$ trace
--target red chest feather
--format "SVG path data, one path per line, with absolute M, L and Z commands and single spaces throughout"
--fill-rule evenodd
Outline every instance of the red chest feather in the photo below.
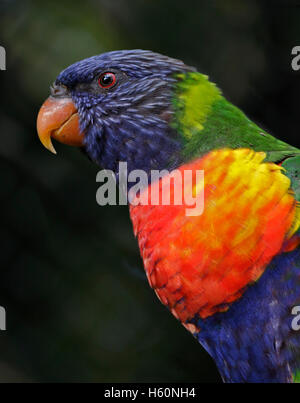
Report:
M 179 168 L 180 173 L 186 170 L 204 170 L 204 182 L 194 187 L 195 193 L 204 192 L 204 209 L 202 214 L 197 216 L 186 216 L 187 205 L 143 205 L 131 206 L 130 211 L 135 233 L 138 238 L 140 249 L 148 279 L 160 299 L 181 321 L 186 322 L 197 314 L 204 318 L 216 312 L 228 309 L 229 304 L 239 298 L 248 284 L 258 279 L 268 264 L 275 255 L 281 252 L 299 226 L 299 217 L 296 202 L 290 188 L 290 182 L 279 167 L 273 164 L 263 162 L 265 155 L 244 149 L 234 150 L 225 150 L 213 151 L 201 159 Z M 297 246 L 298 242 L 290 243 L 288 248 Z M 162 189 L 166 177 L 159 181 Z

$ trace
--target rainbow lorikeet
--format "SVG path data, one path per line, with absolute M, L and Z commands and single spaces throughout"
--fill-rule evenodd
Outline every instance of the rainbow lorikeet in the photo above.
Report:
M 81 147 L 90 158 L 103 168 L 117 171 L 119 160 L 128 162 L 128 171 L 141 168 L 150 176 L 152 170 L 204 170 L 204 182 L 198 185 L 204 195 L 203 213 L 196 216 L 185 215 L 185 205 L 130 205 L 130 214 L 149 282 L 159 298 L 205 348 L 214 359 L 224 382 L 293 382 L 300 378 L 300 333 L 293 324 L 300 301 L 300 212 L 298 203 L 300 198 L 300 150 L 273 137 L 248 119 L 243 112 L 226 100 L 219 89 L 204 75 L 180 61 L 148 51 L 131 50 L 110 52 L 83 60 L 70 66 L 59 74 L 51 89 L 51 96 L 46 100 L 39 113 L 37 126 L 40 139 L 48 149 L 55 152 L 50 137 L 64 143 Z M 197 183 L 194 191 L 199 191 Z

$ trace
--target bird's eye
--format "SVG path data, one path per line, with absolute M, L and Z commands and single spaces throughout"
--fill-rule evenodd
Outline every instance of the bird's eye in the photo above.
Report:
M 112 87 L 116 82 L 116 77 L 114 73 L 110 72 L 106 72 L 101 74 L 98 80 L 98 82 L 101 88 L 105 88 L 106 89 Z

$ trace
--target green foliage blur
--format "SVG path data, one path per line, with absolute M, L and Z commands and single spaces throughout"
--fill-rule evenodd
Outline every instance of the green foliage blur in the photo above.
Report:
M 0 382 L 221 382 L 214 364 L 206 352 L 160 303 L 148 286 L 126 206 L 99 207 L 95 201 L 97 168 L 77 149 L 55 144 L 58 153 L 55 157 L 40 145 L 36 131 L 36 117 L 40 106 L 49 93 L 49 86 L 61 70 L 75 61 L 110 50 L 142 48 L 160 52 L 194 65 L 220 86 L 227 97 L 271 133 L 299 147 L 299 73 L 291 70 L 291 48 L 300 44 L 300 8 L 296 2 L 261 2 L 253 0 L 199 1 L 93 0 L 75 1 L 0 0 L 0 45 L 7 49 L 7 71 L 0 71 L 0 148 L 1 248 L 0 305 L 5 307 L 7 314 L 7 331 L 0 332 Z

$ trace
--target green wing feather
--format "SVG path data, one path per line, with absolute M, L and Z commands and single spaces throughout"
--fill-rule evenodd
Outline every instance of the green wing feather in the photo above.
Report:
M 290 178 L 292 188 L 295 193 L 296 199 L 299 203 L 300 201 L 300 155 L 299 156 L 291 157 L 285 160 L 282 164 L 286 171 L 286 175 Z M 299 153 L 300 154 L 300 150 Z
M 300 157 L 300 150 L 274 137 L 252 122 L 242 111 L 227 100 L 222 94 L 219 88 L 209 80 L 207 76 L 197 72 L 183 74 L 179 76 L 180 80 L 175 89 L 173 101 L 175 115 L 171 125 L 179 134 L 183 144 L 183 159 L 189 161 L 206 153 L 214 149 L 227 148 L 248 148 L 258 151 L 264 151 L 267 156 L 267 161 L 278 163 L 283 161 L 287 158 L 298 156 Z M 299 159 L 294 164 L 299 166 Z

